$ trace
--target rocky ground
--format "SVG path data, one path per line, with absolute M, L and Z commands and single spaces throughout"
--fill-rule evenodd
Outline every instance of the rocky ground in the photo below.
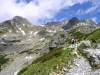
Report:
M 82 58 L 78 58 L 74 60 L 73 64 L 74 64 L 72 68 L 72 69 L 69 70 L 68 73 L 64 74 L 67 75 L 100 75 L 100 70 L 92 71 L 92 69 L 89 63 L 85 58 L 81 57 Z
M 77 56 L 78 57 L 74 59 L 72 64 L 71 65 L 71 69 L 67 70 L 66 68 L 63 68 L 62 72 L 60 72 L 62 73 L 57 75 L 100 75 L 100 69 L 96 70 L 93 71 L 92 67 L 90 65 L 89 61 L 87 61 L 87 59 L 82 56 L 78 54 L 77 49 L 77 47 L 82 43 L 78 43 L 74 45 L 70 45 L 69 48 L 74 48 L 74 52 L 73 50 L 72 54 L 76 54 Z M 38 57 L 38 54 L 34 53 L 35 54 L 30 54 L 24 53 L 22 54 L 16 55 L 16 58 L 12 61 L 14 62 L 11 62 L 9 66 L 8 66 L 0 72 L 0 75 L 17 75 L 18 71 L 22 69 L 24 67 L 32 63 L 32 61 Z M 91 49 L 93 48 L 89 49 L 91 48 L 84 50 L 85 52 L 89 52 L 89 54 L 94 56 L 94 54 L 96 58 L 97 54 L 98 56 L 100 52 L 99 49 Z M 55 75 L 54 73 L 53 75 Z
M 18 71 L 24 67 L 32 63 L 33 60 L 37 58 L 38 55 L 37 54 L 33 54 L 29 55 L 25 53 L 20 55 L 19 55 L 13 60 L 14 61 L 9 64 L 11 65 L 9 65 L 4 69 L 0 72 L 0 75 L 17 75 Z
M 72 45 L 68 47 L 70 48 L 74 48 L 74 49 L 73 53 L 77 55 L 78 58 L 74 59 L 73 62 L 73 63 L 70 70 L 68 70 L 65 68 L 63 69 L 61 75 L 100 75 L 100 69 L 96 70 L 93 71 L 91 66 L 90 65 L 88 60 L 87 62 L 87 59 L 81 56 L 77 53 L 77 46 L 79 46 L 79 44 L 77 44 L 73 46 Z M 89 50 L 91 49 L 85 51 L 89 51 L 88 52 L 93 55 L 95 54 L 98 54 L 99 50 L 99 48 L 97 52 L 96 50 L 98 49 L 94 50 L 94 49 Z

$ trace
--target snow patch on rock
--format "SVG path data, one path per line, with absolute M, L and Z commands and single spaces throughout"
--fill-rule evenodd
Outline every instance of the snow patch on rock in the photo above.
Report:
M 40 41 L 44 41 L 45 39 L 46 38 L 41 38 Z
M 26 56 L 25 59 L 32 59 L 34 57 L 30 56 Z
M 8 35 L 4 35 L 2 36 L 6 36 Z
M 34 36 L 36 36 L 38 32 L 37 30 L 35 33 L 34 31 Z
M 56 33 L 56 29 L 55 31 L 49 30 L 46 31 L 48 32 L 52 33 L 50 32 Z
M 0 44 L 6 44 L 6 43 L 2 41 Z
M 46 25 L 41 25 L 39 26 L 44 27 Z
M 52 31 L 53 30 L 48 30 L 46 31 L 51 33 Z
M 56 33 L 56 29 L 55 31 L 52 32 Z
M 21 34 L 25 35 L 25 33 L 20 27 L 19 30 L 23 33 Z
M 32 36 L 33 31 L 31 31 L 30 33 Z

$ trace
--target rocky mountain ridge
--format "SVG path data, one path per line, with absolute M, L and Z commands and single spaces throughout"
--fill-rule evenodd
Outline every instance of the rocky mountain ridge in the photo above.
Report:
M 15 73 L 17 72 L 24 67 L 32 63 L 32 61 L 36 59 L 38 57 L 40 57 L 56 48 L 60 47 L 61 46 L 65 48 L 72 38 L 76 36 L 78 37 L 80 36 L 81 38 L 86 35 L 100 28 L 100 27 L 91 20 L 81 20 L 81 21 L 74 17 L 72 19 L 61 22 L 49 22 L 46 24 L 38 26 L 34 25 L 33 25 L 26 19 L 19 16 L 15 16 L 12 20 L 9 20 L 4 22 L 0 24 L 0 54 L 7 54 L 7 57 L 11 59 L 12 56 L 14 56 L 16 57 L 12 59 L 14 60 L 9 63 L 11 65 L 7 65 L 6 64 L 7 68 L 1 67 L 3 69 L 0 74 L 5 75 L 16 75 Z M 7 73 L 7 69 L 11 70 L 12 66 L 15 66 L 15 64 L 19 64 L 21 63 L 17 68 L 13 69 L 13 72 L 9 73 Z M 16 61 L 20 61 L 19 63 Z M 20 58 L 21 56 L 21 59 L 17 59 Z M 76 38 L 79 39 L 81 39 L 80 38 Z M 68 41 L 67 43 L 65 42 Z M 79 35 L 83 35 L 81 36 Z M 65 45 L 62 45 L 63 44 Z M 22 62 L 21 61 L 22 59 Z
M 7 53 L 5 54 L 13 53 L 17 53 L 23 51 L 32 49 L 32 51 L 34 47 L 43 43 L 45 46 L 45 43 L 49 42 L 51 38 L 55 39 L 59 37 L 61 37 L 62 34 L 66 35 L 66 38 L 64 39 L 70 38 L 70 34 L 66 32 L 66 30 L 68 31 L 69 29 L 76 28 L 76 31 L 78 31 L 82 33 L 86 33 L 84 34 L 90 33 L 95 30 L 99 28 L 99 26 L 95 24 L 92 20 L 83 20 L 79 21 L 76 17 L 73 17 L 72 19 L 61 22 L 48 22 L 47 24 L 38 26 L 33 25 L 26 19 L 19 16 L 15 16 L 12 20 L 9 20 L 4 22 L 0 24 L 0 31 L 1 29 L 0 34 L 0 43 L 1 41 L 0 45 L 1 53 Z M 45 42 L 42 42 L 43 41 Z

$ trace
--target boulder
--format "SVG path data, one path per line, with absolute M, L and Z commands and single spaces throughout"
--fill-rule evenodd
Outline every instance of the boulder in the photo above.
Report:
M 91 47 L 91 42 L 88 40 L 84 40 L 86 41 L 82 41 L 81 44 L 86 47 Z

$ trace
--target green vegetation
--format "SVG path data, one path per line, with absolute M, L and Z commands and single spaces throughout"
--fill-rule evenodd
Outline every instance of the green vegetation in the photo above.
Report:
M 18 54 L 28 53 L 31 51 L 29 50 L 25 50 L 23 51 L 22 51 Z
M 73 29 L 72 29 L 69 31 L 68 32 L 70 35 L 76 39 L 78 39 L 78 41 L 84 40 L 87 39 L 85 40 L 90 40 L 93 45 L 95 44 L 95 48 L 97 45 L 96 43 L 100 43 L 100 28 L 90 33 L 86 34 L 82 33 L 76 30 L 79 28 L 75 28 Z M 68 42 L 71 43 L 71 39 L 69 39 Z
M 70 32 L 68 33 L 76 39 L 78 39 L 78 41 L 83 40 L 85 37 L 86 36 L 89 34 L 80 33 L 82 32 L 77 31 L 77 28 L 74 29 L 72 29 L 69 31 Z
M 0 55 L 0 72 L 1 70 L 1 66 L 9 61 L 9 58 L 5 58 L 6 55 Z
M 64 34 L 60 34 L 60 35 L 63 39 L 65 36 Z
M 73 50 L 74 49 L 69 49 L 63 50 L 63 48 L 57 48 L 53 50 L 46 54 L 45 54 L 41 57 L 40 57 L 34 61 L 33 62 L 31 65 L 24 68 L 17 74 L 20 75 L 48 75 L 51 73 L 49 72 L 61 73 L 59 72 L 63 69 L 62 68 L 66 66 L 66 68 L 70 69 L 69 68 L 71 67 L 65 65 L 67 64 L 67 63 L 75 58 L 76 55 L 72 55 L 71 53 Z
M 20 42 L 20 40 L 10 40 L 12 41 L 8 41 L 11 42 Z
M 88 35 L 86 39 L 91 40 L 91 41 L 96 43 L 96 42 L 100 43 L 100 28 L 96 30 Z
M 44 30 L 43 30 L 38 33 L 38 34 L 42 35 L 48 33 Z
M 42 44 L 40 42 L 38 45 L 37 43 L 34 47 L 34 49 L 36 49 L 40 47 L 41 47 Z
M 37 63 L 41 61 L 42 62 L 44 62 L 50 59 L 55 56 L 55 57 L 59 57 L 57 56 L 61 55 L 62 51 L 62 48 L 58 48 L 56 49 L 55 49 L 48 53 L 43 55 L 43 56 L 35 60 L 33 63 Z
M 71 53 L 73 49 L 69 49 L 63 50 L 62 46 L 61 48 L 57 48 L 53 50 L 48 53 L 47 53 L 42 56 L 38 58 L 34 61 L 33 62 L 32 64 L 22 69 L 18 74 L 19 75 L 48 75 L 51 73 L 49 72 L 61 73 L 59 72 L 63 69 L 62 68 L 66 66 L 68 70 L 70 67 L 65 65 L 67 64 L 67 63 L 72 60 L 76 57 L 76 55 L 72 55 Z M 93 33 L 85 34 L 78 31 L 77 32 L 77 28 L 73 28 L 75 29 L 71 29 L 68 33 L 73 37 L 79 40 L 80 41 L 84 39 L 92 41 L 90 42 L 93 43 L 93 44 L 98 42 L 99 41 L 100 43 L 100 29 L 98 29 L 92 32 Z M 78 53 L 83 56 L 90 62 L 91 62 L 91 58 L 89 57 L 88 56 L 88 52 L 83 51 L 83 49 L 90 48 L 87 46 L 85 46 L 81 44 L 78 48 Z M 65 42 L 70 43 L 72 42 L 70 40 L 72 39 L 69 39 Z M 52 38 L 50 42 L 52 42 L 55 40 L 53 39 Z M 64 37 L 63 33 L 62 35 L 59 36 Z M 93 68 L 96 66 L 92 66 Z M 94 45 L 97 46 L 97 45 L 98 44 Z

